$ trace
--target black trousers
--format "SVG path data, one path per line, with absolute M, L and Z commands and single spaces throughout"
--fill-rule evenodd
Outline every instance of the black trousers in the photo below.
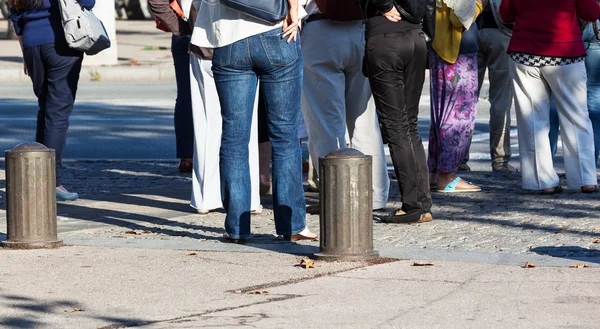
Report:
M 190 42 L 190 38 L 186 36 L 177 36 L 173 35 L 171 46 L 174 64 L 177 87 L 177 95 L 174 116 L 174 122 L 176 141 L 176 157 L 180 159 L 184 158 L 193 159 L 194 136 L 190 78 L 190 61 L 188 51 Z
M 429 186 L 429 180 L 425 152 L 418 130 L 418 121 L 419 103 L 425 78 L 427 54 L 426 44 L 422 30 L 416 29 L 390 33 L 367 36 L 364 72 L 368 76 L 379 116 L 383 138 L 388 144 L 395 171 L 402 197 L 402 210 L 408 213 L 417 211 L 430 212 L 432 204 Z
M 58 47 L 53 43 L 29 48 L 24 48 L 23 53 L 28 72 L 33 84 L 33 90 L 38 99 L 39 108 L 37 118 L 36 141 L 51 149 L 55 149 L 56 163 L 56 185 L 61 186 L 60 169 L 62 165 L 62 159 L 66 143 L 66 135 L 69 125 L 69 118 L 72 112 L 76 94 L 83 57 L 83 53 L 64 46 Z

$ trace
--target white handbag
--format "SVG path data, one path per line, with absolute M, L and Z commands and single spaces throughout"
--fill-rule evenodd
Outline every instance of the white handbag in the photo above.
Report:
M 77 0 L 59 0 L 59 4 L 61 13 L 61 18 L 66 40 L 69 47 L 84 52 L 88 55 L 94 55 L 110 47 L 111 43 L 103 23 L 95 16 L 93 12 L 81 6 Z

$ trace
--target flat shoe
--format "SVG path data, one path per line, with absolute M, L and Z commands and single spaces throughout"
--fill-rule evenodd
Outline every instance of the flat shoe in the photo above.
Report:
M 543 195 L 550 195 L 559 194 L 563 192 L 563 189 L 561 185 L 554 187 L 554 188 L 542 190 L 541 193 Z
M 457 176 L 454 180 L 449 183 L 444 187 L 438 187 L 437 191 L 441 193 L 449 193 L 470 192 L 477 192 L 481 191 L 481 187 L 470 187 L 466 188 L 457 186 L 460 181 L 462 180 L 464 181 L 461 177 Z M 472 185 L 474 185 L 472 183 L 468 182 L 466 182 Z
M 232 238 L 228 233 L 224 233 L 223 236 L 223 237 L 227 243 L 228 242 L 238 244 L 243 244 L 247 242 L 247 239 L 237 238 Z
M 417 223 L 421 218 L 422 214 L 420 210 L 414 210 L 408 213 L 398 209 L 386 217 L 381 218 L 381 222 L 391 224 L 398 224 Z
M 313 236 L 315 237 L 304 235 L 310 233 L 311 233 L 306 227 L 302 232 L 289 236 L 283 236 L 283 239 L 289 241 L 299 241 L 303 240 L 312 241 L 318 241 L 318 236 Z
M 185 159 L 181 159 L 179 164 L 178 168 L 181 173 L 191 173 L 193 170 L 193 165 L 192 161 Z
M 78 194 L 73 192 L 67 192 L 63 191 L 58 188 L 56 188 L 56 200 L 59 201 L 74 201 L 78 199 Z
M 584 193 L 590 194 L 592 193 L 596 193 L 600 191 L 600 189 L 598 185 L 597 186 L 596 184 L 592 190 L 584 189 L 582 186 L 581 191 Z
M 507 165 L 493 166 L 492 165 L 492 169 L 494 172 L 511 173 L 519 173 L 519 170 L 513 166 L 506 164 Z

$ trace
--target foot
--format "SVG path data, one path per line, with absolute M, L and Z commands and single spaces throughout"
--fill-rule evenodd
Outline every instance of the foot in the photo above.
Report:
M 318 241 L 318 236 L 317 234 L 312 232 L 307 228 L 304 229 L 304 230 L 297 234 L 296 234 L 289 236 L 284 236 L 285 241 L 286 240 L 293 241 L 307 240 L 312 241 Z
M 581 187 L 581 191 L 584 193 L 597 193 L 600 189 L 598 186 L 599 185 L 586 185 Z
M 202 215 L 206 215 L 209 214 L 210 210 L 208 209 L 198 209 L 196 210 L 198 214 Z
M 61 186 L 56 187 L 56 197 L 57 201 L 74 201 L 78 199 L 78 194 L 73 192 L 70 192 L 65 188 L 61 185 Z
M 263 212 L 263 208 L 262 205 L 259 205 L 257 209 L 253 210 L 251 210 L 251 214 L 254 215 L 259 215 Z
M 456 173 L 444 173 L 440 174 L 439 173 L 438 190 L 439 191 L 445 190 L 446 187 L 457 178 Z M 453 189 L 459 191 L 479 191 L 482 189 L 478 186 L 473 184 L 462 179 L 459 179 Z
M 193 170 L 193 160 L 188 158 L 182 158 L 180 161 L 178 168 L 181 173 L 191 173 Z
M 494 172 L 513 173 L 519 173 L 519 170 L 513 166 L 512 166 L 508 164 L 502 164 L 498 165 L 492 165 L 492 169 Z

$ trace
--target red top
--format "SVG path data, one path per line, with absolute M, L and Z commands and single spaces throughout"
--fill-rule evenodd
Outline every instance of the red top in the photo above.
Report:
M 600 7 L 595 0 L 503 0 L 500 6 L 500 13 L 504 23 L 515 23 L 508 51 L 553 57 L 583 57 L 586 53 L 582 39 L 578 17 L 586 21 L 593 22 L 599 19 L 600 13 Z

